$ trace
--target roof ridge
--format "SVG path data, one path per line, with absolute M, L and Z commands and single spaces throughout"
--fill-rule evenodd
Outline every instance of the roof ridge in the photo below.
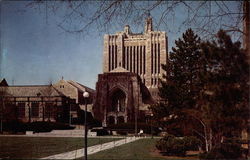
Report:
M 75 87 L 83 91 L 86 89 L 82 86 L 80 85 L 76 82 L 72 80 L 69 81 L 69 83 Z M 78 86 L 77 86 L 78 85 Z M 82 88 L 83 88 L 83 89 Z M 83 89 L 84 89 L 84 90 Z
M 77 83 L 83 87 L 84 87 L 91 90 L 95 91 L 95 90 L 82 84 L 78 82 L 75 83 Z
M 45 87 L 46 86 L 47 87 L 51 85 L 12 85 L 7 87 Z
M 52 86 L 55 90 L 56 91 L 57 91 L 59 95 L 63 96 L 67 96 L 61 92 L 52 85 Z

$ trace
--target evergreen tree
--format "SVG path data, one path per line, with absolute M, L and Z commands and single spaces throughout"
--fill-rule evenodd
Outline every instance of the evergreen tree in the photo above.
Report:
M 240 42 L 233 43 L 230 37 L 223 31 L 219 31 L 217 35 L 219 40 L 211 42 L 206 42 L 201 45 L 201 48 L 206 60 L 206 72 L 203 72 L 202 81 L 203 79 L 203 88 L 199 97 L 200 106 L 207 106 L 210 110 L 211 124 L 213 135 L 213 141 L 214 143 L 222 141 L 222 137 L 239 137 L 242 129 L 247 128 L 247 121 L 249 117 L 249 65 L 247 61 L 247 57 L 245 52 L 240 48 Z
M 240 48 L 240 43 L 238 42 L 233 43 L 230 37 L 222 31 L 218 32 L 218 39 L 217 41 L 201 43 L 197 35 L 196 36 L 190 28 L 183 34 L 183 38 L 176 41 L 176 46 L 170 54 L 169 64 L 161 67 L 168 73 L 162 81 L 162 86 L 160 89 L 160 96 L 165 100 L 161 103 L 153 106 L 151 108 L 157 119 L 164 119 L 163 123 L 166 122 L 174 121 L 178 123 L 178 119 L 182 119 L 181 123 L 183 123 L 183 119 L 195 119 L 202 127 L 203 132 L 197 132 L 202 138 L 203 136 L 206 146 L 206 151 L 210 150 L 214 144 L 223 142 L 223 137 L 228 137 L 239 136 L 240 131 L 246 126 L 246 120 L 249 116 L 248 100 L 249 92 L 249 65 L 247 62 L 246 54 Z
M 200 87 L 199 75 L 200 69 L 200 65 L 202 58 L 200 47 L 200 38 L 196 35 L 194 33 L 190 28 L 183 35 L 183 37 L 175 41 L 176 47 L 172 48 L 172 52 L 170 52 L 170 56 L 167 65 L 162 65 L 163 69 L 167 72 L 167 75 L 164 75 L 164 80 L 161 80 L 161 88 L 159 88 L 159 94 L 161 98 L 165 101 L 165 103 L 157 104 L 157 107 L 150 108 L 156 113 L 155 115 L 159 118 L 165 117 L 167 112 L 170 114 L 178 114 L 181 109 L 186 108 L 193 108 L 197 97 L 197 93 L 199 92 L 198 88 Z

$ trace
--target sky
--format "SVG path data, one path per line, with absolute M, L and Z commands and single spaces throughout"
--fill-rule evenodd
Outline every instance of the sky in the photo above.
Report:
M 46 17 L 44 13 L 40 13 L 33 9 L 28 9 L 24 12 L 19 11 L 25 6 L 21 3 L 15 2 L 9 2 L 2 5 L 1 12 L 1 42 L 2 48 L 1 69 L 1 77 L 6 78 L 7 82 L 11 85 L 48 84 L 52 81 L 53 83 L 59 80 L 63 77 L 66 80 L 74 80 L 90 87 L 94 89 L 97 78 L 97 74 L 101 73 L 102 69 L 102 38 L 95 33 L 92 34 L 91 37 L 83 37 L 64 32 L 58 28 L 57 23 L 61 20 L 57 17 L 50 16 L 46 24 Z
M 94 89 L 97 81 L 97 76 L 102 73 L 102 65 L 103 33 L 98 33 L 96 29 L 92 27 L 91 34 L 83 36 L 80 34 L 74 34 L 68 33 L 59 28 L 58 24 L 62 21 L 62 17 L 64 10 L 60 10 L 58 14 L 48 13 L 47 16 L 43 10 L 33 9 L 26 6 L 27 2 L 25 1 L 8 1 L 4 2 L 0 1 L 1 7 L 1 22 L 0 26 L 1 30 L 1 36 L 0 75 L 0 79 L 5 78 L 10 85 L 39 85 L 54 83 L 63 78 L 66 80 L 73 80 Z M 169 50 L 174 46 L 174 40 L 181 36 L 182 31 L 172 33 L 167 31 Z M 174 30 L 177 26 L 181 25 L 181 21 L 185 13 L 181 9 L 177 14 L 174 24 L 169 27 L 168 30 Z M 143 32 L 143 26 L 140 27 L 130 24 L 132 32 Z M 114 33 L 118 31 L 123 31 L 122 27 L 111 28 L 110 33 Z M 157 17 L 159 11 L 151 13 L 153 19 Z M 163 28 L 159 30 L 165 30 Z

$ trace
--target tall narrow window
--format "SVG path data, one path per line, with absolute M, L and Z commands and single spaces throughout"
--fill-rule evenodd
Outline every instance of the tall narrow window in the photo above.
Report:
M 117 68 L 117 45 L 115 45 L 115 68 Z
M 114 45 L 112 45 L 111 50 L 111 55 L 112 59 L 111 64 L 111 70 L 115 69 L 114 68 Z
M 108 57 L 109 55 L 108 59 L 109 58 L 108 64 L 109 62 L 109 72 L 111 69 L 111 46 L 109 44 L 109 54 Z
M 155 45 L 151 44 L 151 74 L 153 74 L 153 70 L 154 62 L 153 64 L 154 60 L 154 57 L 153 50 L 154 52 L 153 48 L 154 46 Z
M 146 53 L 145 55 L 146 50 L 145 52 L 145 46 L 143 46 L 143 74 L 145 74 L 146 62 L 146 57 L 145 59 Z
M 127 56 L 126 67 L 127 65 L 126 69 L 129 70 L 129 47 L 128 46 L 126 47 L 127 53 L 126 51 Z
M 123 46 L 122 59 L 122 67 L 125 68 L 125 47 Z
M 31 105 L 31 109 L 32 117 L 39 117 L 39 103 L 35 102 L 32 102 Z
M 158 73 L 160 73 L 161 64 L 160 63 L 160 43 L 158 43 Z
M 19 102 L 18 105 L 18 116 L 21 118 L 25 117 L 25 103 L 23 102 Z
M 158 73 L 156 72 L 157 70 L 157 47 L 156 49 L 157 45 L 155 42 L 154 52 L 156 53 L 154 53 L 155 57 L 154 58 L 155 60 L 154 73 Z
M 130 46 L 130 66 L 129 69 L 131 73 L 132 71 L 132 55 L 133 57 L 132 50 L 132 46 Z
M 140 74 L 142 74 L 142 46 L 140 46 L 140 52 L 139 50 L 140 54 Z
M 53 103 L 49 102 L 46 102 L 45 105 L 45 117 L 47 118 L 51 118 L 52 116 Z
M 135 46 L 133 46 L 133 68 L 132 72 L 136 73 L 135 72 Z

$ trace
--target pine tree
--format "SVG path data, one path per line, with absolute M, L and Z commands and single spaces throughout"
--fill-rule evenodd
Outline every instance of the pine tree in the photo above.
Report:
M 154 112 L 155 118 L 160 119 L 165 119 L 162 121 L 160 121 L 162 126 L 166 127 L 167 125 L 168 128 L 173 126 L 181 128 L 185 127 L 187 123 L 188 123 L 194 120 L 194 118 L 186 114 L 187 110 L 195 108 L 199 92 L 202 87 L 200 80 L 200 74 L 202 66 L 203 56 L 200 47 L 201 40 L 190 28 L 183 35 L 183 36 L 176 41 L 175 40 L 176 47 L 172 48 L 172 52 L 170 52 L 170 56 L 167 65 L 162 65 L 163 69 L 168 73 L 161 82 L 162 86 L 159 90 L 159 95 L 165 102 L 158 104 L 151 107 L 152 111 Z M 202 127 L 198 121 L 194 126 L 196 127 L 196 130 L 198 130 Z
M 203 73 L 203 77 L 204 85 L 199 98 L 202 106 L 207 106 L 211 111 L 209 116 L 212 118 L 211 124 L 213 135 L 213 139 L 214 143 L 222 141 L 222 137 L 239 137 L 242 130 L 247 127 L 247 121 L 249 117 L 249 65 L 247 61 L 247 57 L 245 52 L 240 48 L 240 42 L 232 42 L 231 38 L 223 31 L 219 31 L 217 35 L 219 36 L 217 41 L 202 43 L 201 48 L 206 59 L 206 72 Z
M 167 110 L 171 108 L 179 109 L 186 108 L 193 108 L 195 104 L 195 100 L 197 96 L 200 81 L 199 80 L 200 65 L 202 58 L 200 47 L 200 38 L 196 35 L 194 33 L 190 28 L 183 35 L 183 37 L 175 41 L 176 47 L 172 48 L 172 52 L 170 52 L 170 56 L 167 65 L 162 65 L 163 69 L 168 73 L 164 76 L 164 80 L 160 81 L 162 86 L 159 90 L 159 94 L 162 99 L 166 101 L 168 105 Z M 159 108 L 164 108 L 163 106 Z
M 183 118 L 188 119 L 195 119 L 202 127 L 203 132 L 197 132 L 202 138 L 203 136 L 206 146 L 206 152 L 212 149 L 213 145 L 223 142 L 223 137 L 239 137 L 242 129 L 246 128 L 247 121 L 249 118 L 249 65 L 247 61 L 246 55 L 240 47 L 240 42 L 232 42 L 231 38 L 222 31 L 218 32 L 218 40 L 210 42 L 200 42 L 200 39 L 189 29 L 183 34 L 183 38 L 176 41 L 176 46 L 170 54 L 169 64 L 162 67 L 168 74 L 162 81 L 162 86 L 160 89 L 160 95 L 164 100 L 164 102 L 150 107 L 158 119 L 165 118 L 163 123 L 166 122 L 173 121 L 173 117 L 178 124 L 178 119 L 182 119 L 181 123 L 183 123 Z

